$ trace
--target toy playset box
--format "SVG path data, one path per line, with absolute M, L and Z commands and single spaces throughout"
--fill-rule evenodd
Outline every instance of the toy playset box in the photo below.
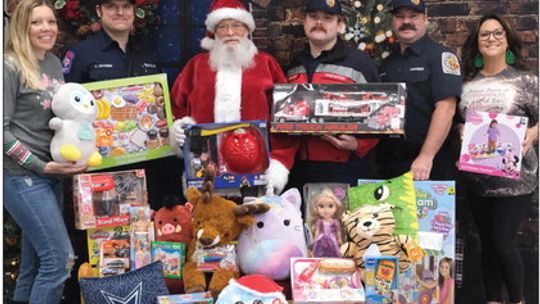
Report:
M 503 114 L 469 111 L 466 115 L 466 121 L 464 127 L 464 133 L 459 162 L 459 170 L 473 172 L 488 175 L 506 177 L 516 179 L 520 177 L 520 173 L 522 156 L 522 145 L 527 127 L 528 119 L 525 117 L 514 116 Z
M 265 184 L 264 173 L 269 163 L 268 153 L 269 149 L 267 125 L 265 121 L 247 121 L 234 123 L 199 124 L 187 126 L 186 132 L 187 136 L 183 149 L 187 186 L 201 187 L 207 166 L 212 166 L 216 171 L 215 188 L 238 188 L 246 186 L 256 186 Z
M 336 258 L 291 258 L 291 276 L 292 296 L 295 303 L 363 303 L 365 299 L 365 295 L 355 263 L 352 259 Z
M 210 292 L 202 292 L 198 293 L 193 293 L 176 295 L 158 296 L 157 300 L 157 304 L 213 304 L 214 302 L 213 298 Z
M 130 221 L 130 206 L 148 205 L 145 172 L 144 170 L 132 170 L 130 171 L 104 172 L 102 173 L 88 173 L 75 175 L 73 179 L 73 190 L 75 214 L 75 227 L 82 230 L 92 228 L 97 228 L 124 225 L 129 225 Z
M 152 261 L 154 262 L 160 260 L 163 264 L 163 271 L 164 277 L 168 278 L 181 279 L 182 275 L 183 266 L 185 259 L 185 244 L 178 242 L 167 242 L 153 241 L 152 244 Z
M 416 196 L 417 214 L 419 226 L 418 233 L 418 244 L 423 250 L 424 256 L 417 261 L 413 262 L 407 271 L 397 276 L 397 290 L 391 293 L 395 300 L 399 299 L 400 303 L 446 303 L 446 298 L 454 294 L 455 267 L 456 261 L 455 247 L 456 237 L 455 212 L 455 181 L 415 181 L 414 185 Z M 441 294 L 437 285 L 442 268 L 449 268 L 452 276 L 444 286 L 446 291 Z M 366 300 L 370 298 L 371 303 L 385 303 L 373 301 L 376 297 L 367 296 L 375 289 L 370 282 L 366 282 Z M 359 180 L 359 184 L 373 183 L 381 180 Z M 441 300 L 441 296 L 446 297 Z
M 376 135 L 385 134 L 404 135 L 406 88 L 405 83 L 369 83 L 365 84 L 274 84 L 271 128 L 271 132 L 290 133 L 328 133 L 372 134 Z
M 151 221 L 151 210 L 149 205 L 144 205 L 140 206 L 130 206 L 130 244 L 131 242 L 130 254 L 131 270 L 140 268 L 153 262 L 151 254 L 151 242 L 155 240 L 153 223 Z
M 149 160 L 167 156 L 174 155 L 173 149 L 169 142 L 169 127 L 172 123 L 171 109 L 166 74 L 157 74 L 155 75 L 103 81 L 82 84 L 93 94 L 97 104 L 98 114 L 93 125 L 96 139 L 96 145 L 103 158 L 102 164 L 89 170 L 96 170 Z

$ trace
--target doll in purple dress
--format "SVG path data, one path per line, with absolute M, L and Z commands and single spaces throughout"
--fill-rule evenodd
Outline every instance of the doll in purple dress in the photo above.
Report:
M 343 205 L 330 188 L 323 188 L 319 194 L 317 194 L 310 205 L 311 209 L 311 227 L 314 232 L 314 241 L 312 251 L 314 257 L 340 257 L 340 245 L 342 244 L 341 233 L 341 218 L 343 210 Z

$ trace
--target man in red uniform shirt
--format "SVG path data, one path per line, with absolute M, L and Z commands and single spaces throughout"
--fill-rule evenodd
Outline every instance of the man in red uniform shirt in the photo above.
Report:
M 281 192 L 290 179 L 287 188 L 294 187 L 301 189 L 306 182 L 340 182 L 356 185 L 358 178 L 374 178 L 374 162 L 369 152 L 377 145 L 378 139 L 363 139 L 344 134 L 338 135 L 308 136 L 293 136 L 281 135 L 284 139 L 275 142 L 269 169 L 267 171 L 267 180 L 274 187 L 276 192 Z M 321 84 L 344 83 L 358 83 L 375 82 L 379 80 L 377 69 L 372 59 L 364 52 L 348 47 L 338 36 L 339 31 L 345 26 L 341 14 L 341 9 L 339 1 L 327 0 L 309 0 L 304 21 L 304 31 L 308 39 L 308 43 L 305 49 L 295 59 L 287 75 L 289 82 L 296 83 L 317 83 Z

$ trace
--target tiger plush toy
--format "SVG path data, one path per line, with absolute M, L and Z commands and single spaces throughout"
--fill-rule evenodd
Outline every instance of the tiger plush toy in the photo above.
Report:
M 382 204 L 378 205 L 366 205 L 352 212 L 347 212 L 342 219 L 349 241 L 345 243 L 341 246 L 341 252 L 343 257 L 353 258 L 358 268 L 364 268 L 364 264 L 363 255 L 371 244 L 377 244 L 381 255 L 394 256 L 398 257 L 400 273 L 406 271 L 411 263 L 403 247 L 399 237 L 394 236 L 395 220 L 392 210 L 392 206 L 388 204 Z

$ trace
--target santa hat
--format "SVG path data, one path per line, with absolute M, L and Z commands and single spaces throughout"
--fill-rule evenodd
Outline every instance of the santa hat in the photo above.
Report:
M 224 19 L 233 19 L 244 23 L 248 28 L 251 34 L 255 29 L 255 22 L 253 17 L 250 12 L 248 12 L 245 6 L 238 0 L 213 0 L 212 5 L 211 3 L 205 24 L 207 29 L 206 37 L 202 38 L 201 44 L 202 48 L 209 50 L 213 47 L 214 41 L 214 32 L 217 25 Z

